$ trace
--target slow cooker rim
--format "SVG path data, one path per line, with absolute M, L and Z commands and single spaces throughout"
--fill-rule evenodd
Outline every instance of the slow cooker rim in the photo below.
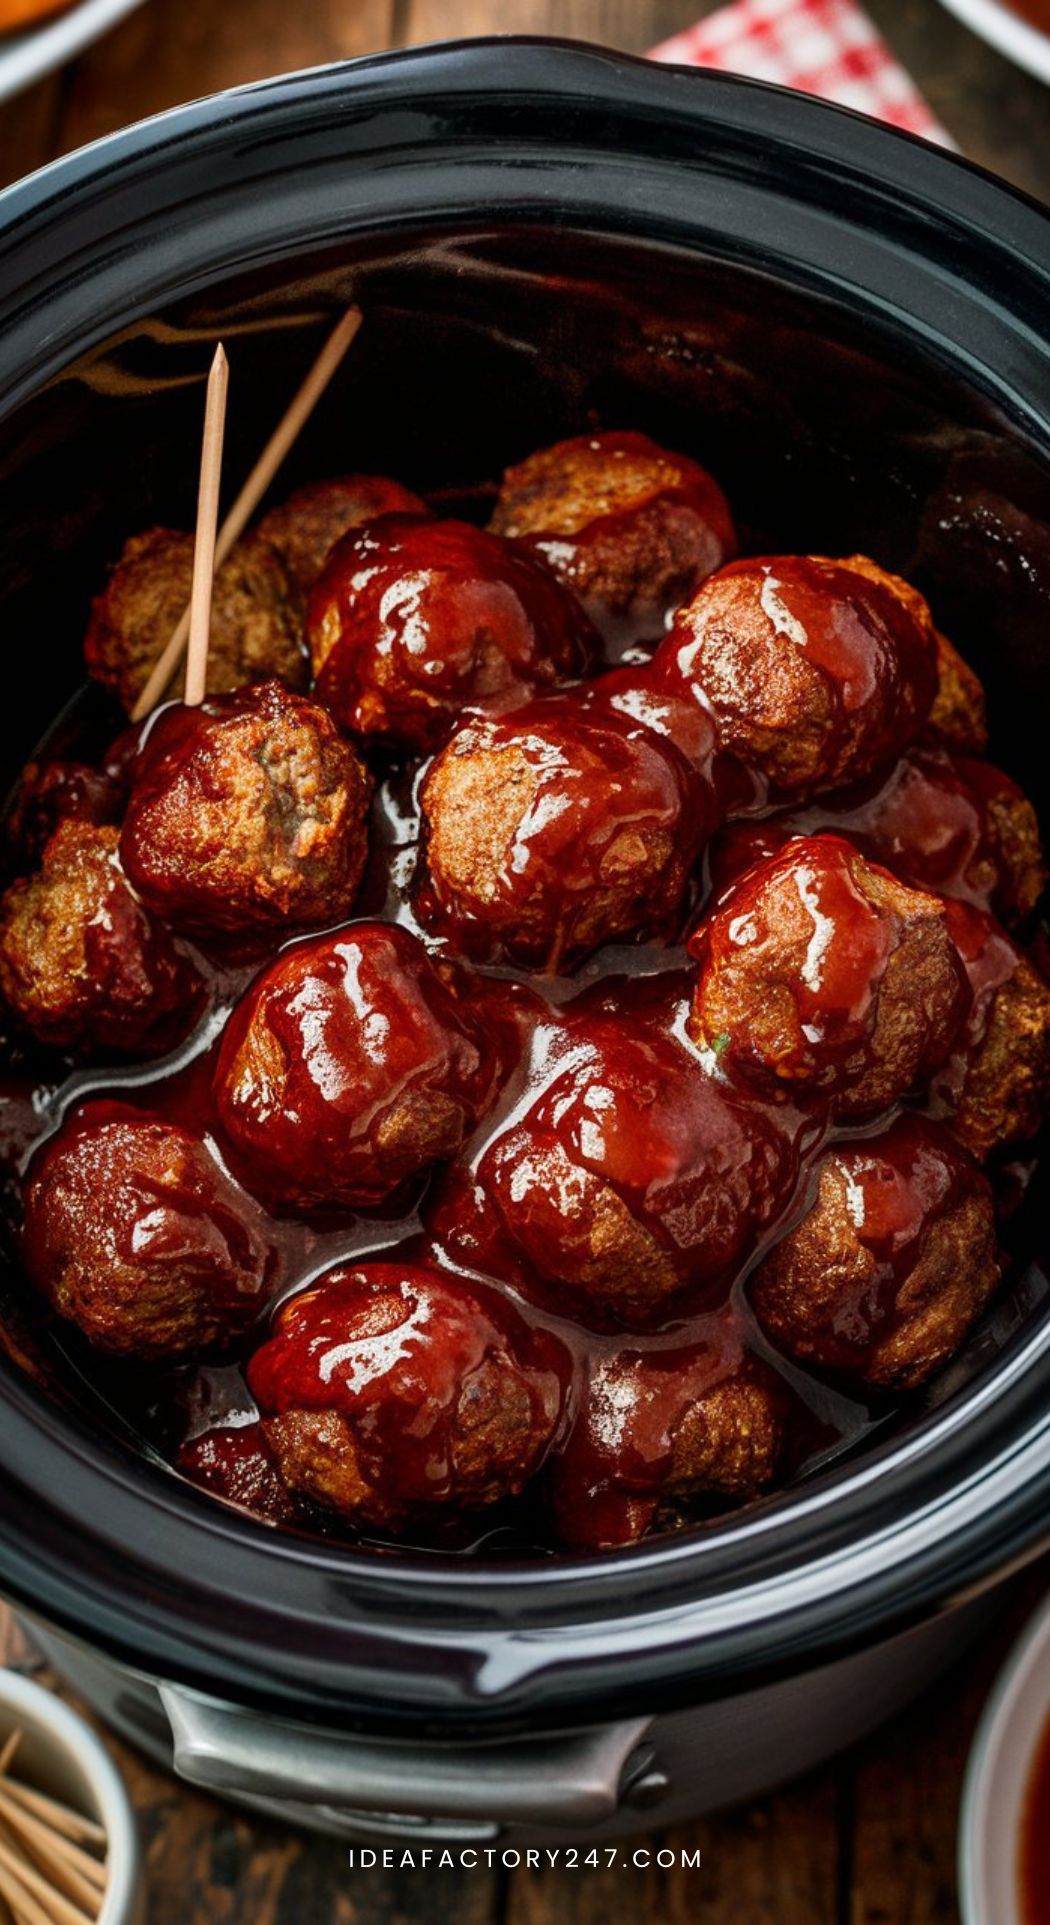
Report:
M 552 65 L 564 76 L 566 91 L 577 74 L 589 97 L 599 98 L 594 65 L 626 78 L 655 113 L 670 106 L 676 83 L 687 73 L 691 92 L 689 120 L 701 120 L 704 100 L 731 103 L 744 97 L 772 97 L 779 114 L 804 129 L 833 124 L 848 129 L 850 143 L 860 142 L 866 159 L 873 154 L 886 156 L 882 179 L 897 186 L 901 177 L 890 163 L 904 142 L 911 195 L 919 203 L 928 201 L 928 193 L 914 190 L 914 171 L 949 180 L 961 177 L 979 187 L 974 190 L 981 206 L 989 194 L 1020 208 L 1028 218 L 1036 215 L 1047 261 L 1050 264 L 1050 223 L 1038 205 L 971 165 L 845 111 L 726 75 L 697 75 L 692 70 L 659 68 L 631 57 L 567 42 L 550 42 L 535 37 L 498 37 L 486 42 L 448 43 L 436 49 L 416 49 L 372 57 L 364 62 L 339 63 L 251 87 L 172 111 L 60 160 L 0 196 L 0 248 L 5 232 L 19 246 L 26 244 L 34 223 L 46 225 L 60 198 L 95 183 L 107 190 L 148 156 L 155 162 L 222 127 L 226 132 L 280 102 L 293 117 L 298 102 L 303 107 L 317 94 L 339 86 L 348 73 L 355 80 L 393 74 L 400 80 L 413 69 L 422 90 L 448 77 L 450 61 L 462 85 L 466 69 L 473 69 L 481 80 L 485 55 L 498 50 L 501 68 L 495 92 L 506 92 L 506 64 L 520 49 L 524 81 L 541 92 L 540 70 L 547 75 L 548 90 Z M 240 1539 L 246 1532 L 270 1559 L 321 1565 L 344 1583 L 351 1572 L 361 1590 L 388 1596 L 410 1584 L 440 1595 L 431 1600 L 440 1613 L 442 1599 L 460 1597 L 455 1609 L 464 1610 L 466 1592 L 476 1594 L 485 1586 L 491 1594 L 487 1617 L 494 1626 L 490 1650 L 507 1643 L 513 1632 L 500 1631 L 499 1620 L 506 1617 L 511 1594 L 520 1602 L 522 1575 L 509 1567 L 475 1566 L 469 1573 L 461 1564 L 447 1585 L 438 1582 L 438 1565 L 428 1558 L 413 1571 L 409 1560 L 398 1556 L 392 1584 L 365 1584 L 364 1559 L 345 1547 L 322 1554 L 314 1546 L 305 1551 L 297 1540 L 273 1538 L 264 1528 L 234 1515 L 225 1515 L 192 1492 L 179 1490 L 172 1479 L 167 1495 L 178 1490 L 178 1510 L 196 1513 L 204 1533 L 213 1542 L 216 1536 Z M 530 1568 L 527 1585 L 535 1591 L 547 1579 L 547 1588 L 583 1575 L 584 1589 L 621 1587 L 626 1576 L 638 1583 L 658 1572 L 682 1580 L 681 1566 L 691 1569 L 705 1559 L 708 1570 L 713 1562 L 712 1546 L 732 1545 L 741 1532 L 774 1531 L 779 1520 L 777 1501 L 745 1521 L 729 1521 L 703 1537 L 699 1546 L 691 1540 L 671 1539 L 578 1564 L 572 1560 Z M 1022 1395 L 1026 1385 L 1014 1379 L 1008 1412 L 1005 1398 L 996 1415 L 995 1429 L 1013 1436 L 1007 1417 L 1017 1421 L 1018 1450 L 1026 1443 L 1032 1455 L 1033 1484 L 1023 1483 L 1009 1518 L 1005 1506 L 988 1520 L 986 1559 L 998 1568 L 1011 1556 L 1030 1554 L 1039 1522 L 1036 1498 L 1044 1493 L 1050 1467 L 1050 1451 L 1039 1449 L 1045 1440 L 1033 1416 L 1025 1426 L 1020 1423 L 1031 1397 Z M 896 1601 L 896 1619 L 943 1601 L 968 1579 L 950 1555 L 936 1563 L 927 1556 L 923 1575 L 917 1562 L 912 1572 L 912 1584 Z M 0 1548 L 0 1562 L 8 1564 L 5 1575 L 25 1603 L 38 1604 L 46 1594 L 53 1604 L 56 1620 L 64 1615 L 58 1591 L 52 1597 L 54 1567 L 17 1549 L 9 1540 Z M 48 1428 L 39 1410 L 34 1416 L 29 1385 L 12 1381 L 7 1399 L 16 1459 L 23 1446 L 29 1457 Z M 135 1641 L 140 1656 L 158 1655 L 158 1645 L 167 1641 L 165 1654 L 168 1675 L 181 1669 L 191 1682 L 202 1682 L 199 1654 L 186 1650 L 179 1656 L 170 1635 L 178 1629 L 177 1615 L 165 1624 L 165 1639 L 150 1639 L 149 1626 L 135 1619 Z M 551 1666 L 534 1670 L 531 1678 L 533 1706 L 552 1715 L 580 1698 L 581 1681 L 555 1676 Z M 479 1720 L 506 1716 L 513 1705 L 516 1687 L 502 1691 L 489 1701 L 475 1689 L 465 1689 L 461 1678 L 461 1701 L 456 1706 L 434 1699 L 444 1716 L 461 1714 Z M 645 1686 L 649 1703 L 653 1688 L 661 1684 L 672 1690 L 688 1669 L 682 1649 L 669 1647 L 661 1653 L 655 1641 L 646 1652 Z M 818 1628 L 815 1616 L 806 1642 L 825 1651 L 832 1634 L 842 1647 L 859 1634 L 860 1618 L 870 1619 L 874 1589 L 869 1592 L 869 1610 L 852 1613 L 843 1610 L 835 1628 L 825 1622 Z M 113 1465 L 99 1439 L 85 1435 L 77 1462 L 94 1476 L 99 1494 L 113 1490 Z M 717 1665 L 721 1686 L 735 1665 L 754 1668 L 758 1653 L 738 1651 L 734 1658 L 731 1640 L 711 1639 L 705 1652 L 705 1667 Z M 766 1665 L 798 1661 L 798 1624 L 793 1624 L 780 1649 L 768 1648 L 761 1656 Z M 834 1478 L 838 1493 L 855 1490 L 878 1474 L 876 1452 L 864 1460 L 864 1469 L 845 1481 L 841 1472 Z M 1050 1334 L 1045 1327 L 1030 1347 L 1029 1369 L 1037 1374 L 1041 1362 L 1044 1376 Z M 586 1696 L 590 1700 L 609 1689 L 609 1667 L 591 1670 Z M 815 1483 L 792 1496 L 796 1515 L 817 1505 L 820 1486 Z M 998 1361 L 976 1400 L 987 1402 L 991 1384 L 1009 1376 L 1009 1359 Z M 932 1434 L 945 1437 L 963 1427 L 962 1416 L 931 1420 Z M 971 1544 L 966 1573 L 974 1583 L 986 1575 Z M 650 1625 L 669 1606 L 650 1595 L 651 1610 L 644 1616 Z M 47 1495 L 47 1479 L 32 1493 L 31 1507 L 53 1502 Z M 156 1494 L 145 1501 L 154 1516 L 172 1506 L 160 1501 L 158 1479 Z M 156 1569 L 150 1575 L 153 1609 L 161 1612 Z M 66 1531 L 84 1524 L 74 1505 L 65 1521 Z M 906 1454 L 914 1449 L 914 1438 L 883 1448 Z M 356 1623 L 348 1627 L 365 1648 L 368 1628 Z M 432 1619 L 422 1632 L 432 1653 L 434 1635 Z M 1002 247 L 1001 233 L 986 233 L 984 242 Z M 567 1637 L 583 1642 L 578 1626 L 567 1625 Z M 823 153 L 826 163 L 826 144 L 814 136 L 813 151 Z M 518 1653 L 520 1677 L 528 1676 L 529 1667 Z M 125 1597 L 125 1627 L 131 1618 L 130 1599 Z M 857 169 L 856 154 L 849 154 L 848 168 Z M 633 1619 L 636 1641 L 641 1629 L 641 1619 Z M 100 1627 L 102 1641 L 117 1634 Z M 65 218 L 65 209 L 57 209 L 58 220 Z M 963 1412 L 973 1400 L 963 1397 Z M 673 100 L 677 111 L 683 104 L 680 98 Z M 1046 280 L 1047 266 L 1037 265 Z M 124 1567 L 125 1578 L 131 1569 L 131 1560 Z

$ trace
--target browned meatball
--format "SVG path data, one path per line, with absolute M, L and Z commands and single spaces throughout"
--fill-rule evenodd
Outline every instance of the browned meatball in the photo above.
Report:
M 13 883 L 0 902 L 0 991 L 19 1023 L 41 1043 L 81 1053 L 114 1050 L 124 1053 L 155 1054 L 173 1045 L 187 1028 L 203 997 L 203 986 L 195 966 L 175 946 L 164 927 L 139 903 L 119 863 L 119 830 L 68 819 L 48 842 L 38 874 Z
M 927 718 L 924 734 L 962 753 L 983 754 L 988 740 L 985 694 L 980 679 L 948 639 L 935 628 L 929 607 L 921 593 L 903 578 L 883 569 L 868 557 L 856 555 L 848 558 L 843 564 L 893 592 L 910 612 L 918 625 L 932 636 L 936 653 L 937 685 L 932 707 Z
M 680 926 L 684 893 L 692 865 L 714 822 L 715 806 L 711 786 L 668 739 L 612 709 L 602 710 L 570 694 L 540 700 L 506 718 L 475 720 L 460 727 L 432 764 L 420 792 L 427 872 L 418 902 L 424 919 L 476 955 L 507 955 L 531 966 L 552 971 L 570 966 L 603 942 L 637 934 L 662 935 Z
M 178 705 L 165 710 L 152 728 L 134 769 L 131 797 L 121 839 L 121 857 L 133 884 L 150 907 L 167 916 L 175 926 L 198 934 L 243 932 L 274 927 L 298 928 L 346 918 L 360 881 L 366 853 L 370 783 L 362 765 L 322 707 L 273 681 L 190 708 Z
M 475 1181 L 499 1240 L 488 1250 L 476 1243 L 486 1273 L 504 1275 L 500 1244 L 506 1241 L 527 1272 L 523 1287 L 536 1295 L 537 1284 L 560 1311 L 581 1300 L 587 1320 L 603 1327 L 645 1327 L 682 1314 L 684 1304 L 721 1302 L 736 1270 L 793 1196 L 799 1160 L 791 1125 L 776 1109 L 748 1098 L 708 1072 L 666 1027 L 632 1010 L 631 1019 L 583 1014 L 569 1020 L 564 1035 L 566 1063 L 554 1068 L 537 1095 L 479 1157 Z M 473 1234 L 485 1236 L 485 1211 Z
M 395 481 L 376 476 L 356 474 L 307 484 L 271 510 L 260 523 L 256 532 L 278 552 L 302 607 L 334 546 L 350 529 L 389 513 L 426 514 L 423 500 Z
M 28 873 L 38 867 L 47 843 L 61 823 L 69 819 L 98 825 L 120 823 L 126 802 L 126 788 L 115 771 L 64 757 L 30 762 L 23 768 L 6 820 L 6 850 L 13 872 Z
M 217 1117 L 247 1184 L 277 1209 L 344 1209 L 380 1204 L 408 1180 L 458 1151 L 495 1097 L 505 1065 L 501 1033 L 487 1018 L 482 985 L 454 965 L 431 960 L 419 939 L 405 929 L 381 923 L 360 923 L 285 949 L 257 979 L 229 1018 L 213 1083 Z
M 929 1079 L 947 1055 L 969 1008 L 968 984 L 939 899 L 904 886 L 838 836 L 799 838 L 749 871 L 716 911 L 701 924 L 690 944 L 700 963 L 691 1022 L 693 1037 L 723 1064 L 764 1085 L 824 1096 L 841 1116 L 874 1115 Z
M 129 712 L 190 601 L 194 544 L 191 534 L 156 527 L 129 539 L 101 595 L 95 599 L 84 647 L 89 674 L 110 689 Z M 237 544 L 215 574 L 208 660 L 208 691 L 218 693 L 275 675 L 296 688 L 305 685 L 308 663 L 300 632 L 300 621 L 287 573 L 273 546 L 252 534 Z
M 391 1528 L 451 1508 L 480 1509 L 521 1491 L 543 1460 L 556 1430 L 570 1370 L 560 1344 L 542 1331 L 528 1331 L 509 1304 L 494 1293 L 410 1263 L 381 1262 L 336 1268 L 282 1307 L 270 1338 L 250 1361 L 248 1379 L 284 1483 L 292 1492 L 359 1524 Z
M 512 537 L 535 553 L 576 593 L 605 639 L 611 656 L 634 643 L 659 639 L 669 613 L 692 594 L 701 581 L 736 553 L 737 541 L 728 502 L 709 474 L 690 458 L 668 452 L 639 432 L 609 432 L 567 440 L 535 453 L 505 474 L 490 526 L 501 535 Z
M 734 562 L 709 579 L 678 615 L 654 662 L 666 680 L 674 676 L 714 713 L 724 747 L 759 781 L 786 795 L 801 796 L 860 779 L 892 761 L 920 733 L 937 688 L 933 633 L 885 583 L 869 579 L 852 566 L 818 557 L 782 556 Z
M 310 598 L 305 628 L 316 675 L 316 693 L 347 732 L 417 755 L 436 749 L 466 712 L 501 713 L 521 705 L 537 692 L 580 677 L 596 650 L 598 640 L 577 601 L 542 567 L 510 543 L 467 522 L 390 514 L 350 532 L 333 550 Z
M 991 1189 L 981 1172 L 943 1130 L 917 1116 L 904 1115 L 878 1136 L 833 1149 L 821 1163 L 816 1200 L 806 1216 L 763 1260 L 750 1283 L 751 1301 L 766 1336 L 800 1364 L 816 1363 L 868 1385 L 908 1389 L 923 1382 L 956 1351 L 996 1287 L 1001 1273 Z
M 746 1350 L 732 1318 L 708 1319 L 702 1338 L 687 1345 L 643 1352 L 622 1351 L 594 1360 L 581 1412 L 562 1454 L 552 1462 L 549 1481 L 553 1520 L 559 1539 L 572 1548 L 605 1548 L 636 1541 L 652 1529 L 672 1528 L 721 1500 L 742 1503 L 761 1494 L 775 1482 L 784 1453 L 788 1396 L 774 1374 Z
M 935 1093 L 949 1129 L 982 1162 L 995 1151 L 1031 1141 L 1050 1113 L 1050 986 L 992 918 L 963 902 L 947 904 L 948 925 L 969 977 L 973 1005 L 955 1050 L 937 1081 Z
M 184 1128 L 119 1103 L 100 1100 L 86 1104 L 41 1148 L 30 1166 L 25 1187 L 24 1255 L 30 1277 L 58 1312 L 101 1349 L 144 1360 L 173 1358 L 229 1341 L 247 1329 L 263 1307 L 272 1261 L 249 1199 L 235 1188 L 198 1138 Z

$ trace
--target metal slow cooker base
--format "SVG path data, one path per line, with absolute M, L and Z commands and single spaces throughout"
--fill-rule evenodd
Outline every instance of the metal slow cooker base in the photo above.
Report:
M 859 1653 L 778 1683 L 675 1713 L 567 1734 L 546 1733 L 499 1745 L 343 1737 L 229 1706 L 133 1671 L 36 1622 L 24 1622 L 27 1634 L 57 1671 L 111 1727 L 161 1767 L 250 1809 L 307 1829 L 357 1840 L 402 1839 L 463 1845 L 499 1841 L 514 1846 L 548 1843 L 600 1845 L 731 1805 L 803 1773 L 892 1717 L 968 1649 L 996 1612 L 1001 1592 L 992 1593 Z M 609 1814 L 588 1825 L 570 1816 L 597 1797 L 603 1773 Z M 396 1810 L 374 1809 L 371 1799 L 397 1785 Z M 357 1787 L 353 1806 L 344 1799 L 347 1784 Z M 289 1783 L 306 1788 L 300 1797 L 287 1796 Z

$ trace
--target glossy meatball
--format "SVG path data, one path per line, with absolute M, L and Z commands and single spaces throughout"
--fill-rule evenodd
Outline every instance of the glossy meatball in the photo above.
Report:
M 279 554 L 289 579 L 303 607 L 334 545 L 350 530 L 389 513 L 426 515 L 424 501 L 397 482 L 383 477 L 357 474 L 306 484 L 273 509 L 260 522 L 257 533 Z
M 680 925 L 689 873 L 715 818 L 712 788 L 667 739 L 613 711 L 599 711 L 569 694 L 533 703 L 513 716 L 465 723 L 435 759 L 420 790 L 426 874 L 417 905 L 425 921 L 475 956 L 506 956 L 543 971 L 566 969 L 606 941 L 673 934 Z
M 202 935 L 305 926 L 344 919 L 352 905 L 365 863 L 370 785 L 363 766 L 322 707 L 272 681 L 192 708 L 173 706 L 159 716 L 135 765 L 132 792 L 120 844 L 125 869 L 145 902 L 181 929 Z
M 382 1203 L 406 1180 L 458 1152 L 499 1086 L 505 1037 L 487 1020 L 479 988 L 457 966 L 431 961 L 417 937 L 391 924 L 362 923 L 285 950 L 254 983 L 228 1022 L 215 1075 L 215 1100 L 221 1127 L 248 1185 L 278 1208 L 350 1208 Z
M 792 836 L 809 836 L 829 831 L 846 836 L 865 856 L 888 867 L 898 879 L 925 890 L 961 898 L 992 910 L 1010 926 L 1024 921 L 1036 906 L 1045 885 L 1046 875 L 1037 820 L 1031 803 L 1010 778 L 986 762 L 955 756 L 936 746 L 918 745 L 900 759 L 885 778 L 815 801 L 806 808 L 731 824 L 719 836 L 710 856 L 715 889 L 720 890 L 745 868 L 779 848 Z
M 113 692 L 128 712 L 132 709 L 154 665 L 188 606 L 191 591 L 194 543 L 193 535 L 156 527 L 128 540 L 102 594 L 95 599 L 84 646 L 88 673 Z M 208 692 L 218 693 L 275 675 L 294 687 L 305 684 L 308 664 L 300 637 L 300 623 L 287 573 L 274 548 L 255 535 L 238 542 L 216 572 L 211 612 L 208 675 Z M 180 692 L 184 681 L 180 673 L 175 689 Z
M 575 593 L 604 637 L 610 657 L 639 642 L 659 639 L 670 612 L 687 599 L 704 579 L 736 553 L 737 539 L 728 503 L 712 477 L 692 459 L 666 451 L 640 432 L 608 432 L 565 441 L 537 452 L 506 473 L 490 524 L 501 535 L 512 537 L 543 560 Z
M 100 826 L 120 823 L 126 801 L 126 787 L 107 769 L 70 758 L 63 757 L 27 763 L 22 772 L 7 816 L 5 842 L 11 867 L 20 874 L 37 869 L 48 841 L 63 822 L 74 821 Z
M 466 523 L 397 515 L 371 523 L 345 537 L 333 551 L 310 598 L 307 631 L 319 695 L 344 729 L 410 752 L 427 752 L 443 741 L 465 709 L 501 711 L 518 705 L 538 690 L 579 676 L 589 661 L 595 641 L 589 623 L 571 596 L 541 567 L 499 537 Z
M 134 894 L 118 860 L 118 829 L 69 819 L 62 824 L 46 846 L 40 871 L 11 885 L 0 901 L 0 993 L 20 1025 L 40 1042 L 83 1055 L 105 1051 L 149 1055 L 169 1049 L 188 1028 L 203 999 L 203 986 L 196 968 Z
M 799 1166 L 790 1123 L 770 1108 L 740 1095 L 706 1071 L 691 1050 L 655 1022 L 634 1014 L 626 1023 L 613 1016 L 586 1017 L 568 1026 L 564 1062 L 521 1116 L 480 1158 L 476 1179 L 515 1251 L 558 1308 L 573 1314 L 582 1299 L 586 1317 L 604 1327 L 642 1327 L 683 1313 L 683 1304 L 721 1297 L 733 1273 L 792 1196 Z
M 297 1521 L 297 1506 L 282 1479 L 261 1422 L 212 1428 L 183 1445 L 176 1460 L 178 1470 L 190 1481 L 219 1498 L 276 1525 L 291 1525 Z
M 559 1346 L 542 1332 L 529 1333 L 510 1307 L 493 1293 L 409 1263 L 372 1262 L 334 1269 L 280 1310 L 272 1336 L 251 1359 L 247 1377 L 283 1480 L 290 1490 L 358 1525 L 392 1529 L 451 1507 L 477 1511 L 521 1491 L 539 1467 L 556 1434 L 569 1365 Z
M 251 1325 L 266 1301 L 272 1261 L 251 1204 L 228 1179 L 199 1139 L 178 1125 L 113 1101 L 95 1100 L 78 1110 L 32 1159 L 25 1186 L 24 1256 L 30 1277 L 60 1315 L 72 1321 L 92 1343 L 110 1352 L 145 1361 L 177 1358 L 234 1339 Z
M 857 573 L 854 568 L 819 557 L 769 557 L 732 563 L 707 581 L 678 615 L 655 660 L 668 678 L 675 677 L 713 712 L 724 747 L 772 791 L 799 797 L 861 778 L 893 760 L 919 732 L 929 712 L 937 685 L 933 635 L 888 588 Z
M 996 1151 L 1030 1142 L 1050 1114 L 1050 985 L 992 918 L 965 904 L 947 904 L 948 925 L 968 976 L 972 999 L 968 1020 L 935 1086 L 936 1104 L 948 1127 L 980 1162 Z
M 583 1406 L 563 1453 L 552 1463 L 548 1482 L 553 1523 L 559 1539 L 571 1549 L 600 1549 L 635 1542 L 651 1530 L 674 1527 L 727 1501 L 740 1504 L 761 1494 L 775 1483 L 784 1455 L 788 1398 L 778 1380 L 758 1359 L 747 1355 L 733 1319 L 708 1319 L 703 1336 L 684 1346 L 641 1353 L 626 1351 L 595 1357 Z
M 942 900 L 908 888 L 836 836 L 801 838 L 750 871 L 700 926 L 691 945 L 699 964 L 690 1033 L 727 1070 L 765 1087 L 823 1096 L 842 1117 L 872 1116 L 927 1080 L 946 1057 L 967 1013 L 969 998 L 965 974 L 947 926 Z
M 766 1337 L 800 1364 L 818 1364 L 871 1387 L 910 1388 L 922 1383 L 957 1350 L 999 1282 L 1000 1268 L 992 1193 L 980 1170 L 943 1130 L 919 1117 L 904 1114 L 879 1135 L 834 1148 L 821 1162 L 815 1202 L 800 1224 L 769 1251 L 750 1281 L 751 1301 Z
M 932 638 L 936 655 L 937 686 L 924 731 L 926 736 L 958 751 L 981 755 L 987 745 L 988 735 L 984 689 L 977 675 L 948 639 L 935 626 L 928 604 L 920 592 L 904 579 L 882 568 L 867 556 L 855 555 L 846 559 L 842 565 L 859 573 L 897 597 L 919 626 Z

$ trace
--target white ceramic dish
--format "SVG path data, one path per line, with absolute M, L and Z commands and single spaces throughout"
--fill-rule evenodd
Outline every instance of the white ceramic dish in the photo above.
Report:
M 87 45 L 101 36 L 140 4 L 142 0 L 79 0 L 79 4 L 24 30 L 0 37 L 0 101 L 8 98 L 74 57 Z
M 942 4 L 976 33 L 1008 58 L 1050 85 L 1050 36 L 1028 22 L 999 0 L 942 0 Z
M 1050 1713 L 1050 1597 L 1032 1619 L 1008 1658 L 983 1714 L 971 1752 L 961 1806 L 958 1863 L 962 1925 L 1023 1925 L 1019 1880 L 1020 1827 L 1025 1796 L 1037 1748 Z
M 98 1925 L 144 1925 L 145 1907 L 142 1862 L 136 1824 L 127 1791 L 105 1748 L 86 1723 L 53 1694 L 16 1672 L 0 1668 L 0 1744 L 15 1726 L 23 1732 L 17 1756 L 28 1781 L 100 1822 L 107 1833 L 109 1878 Z

